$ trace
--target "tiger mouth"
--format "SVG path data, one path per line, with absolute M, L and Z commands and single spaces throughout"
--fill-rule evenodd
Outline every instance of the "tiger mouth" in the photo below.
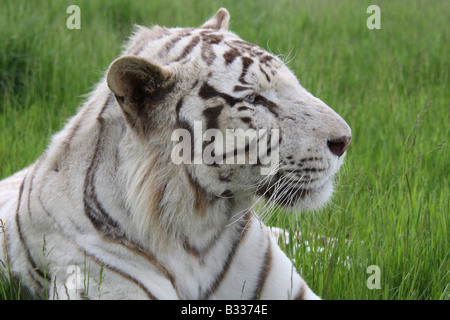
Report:
M 272 202 L 284 207 L 292 207 L 299 203 L 299 201 L 312 197 L 315 193 L 320 193 L 321 187 L 315 188 L 310 186 L 312 182 L 314 182 L 319 179 L 296 180 L 290 179 L 285 175 L 277 173 L 271 181 L 267 183 L 257 190 L 257 195 L 264 196 L 267 201 Z

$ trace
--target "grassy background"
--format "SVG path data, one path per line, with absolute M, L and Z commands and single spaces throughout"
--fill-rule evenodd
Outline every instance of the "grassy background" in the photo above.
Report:
M 282 214 L 269 223 L 301 230 L 300 242 L 309 241 L 310 247 L 299 245 L 294 253 L 292 245 L 286 248 L 304 277 L 316 293 L 327 299 L 449 299 L 449 187 L 448 150 L 450 94 L 449 85 L 449 36 L 450 6 L 447 1 L 358 0 L 324 1 L 309 0 L 297 1 L 281 0 L 275 1 L 159 1 L 34 1 L 0 0 L 0 178 L 5 177 L 31 163 L 43 152 L 51 135 L 62 128 L 66 118 L 74 114 L 84 94 L 89 92 L 113 59 L 120 53 L 122 43 L 132 29 L 132 24 L 176 26 L 196 26 L 201 24 L 220 7 L 226 7 L 231 13 L 230 28 L 244 39 L 279 54 L 289 55 L 289 66 L 299 78 L 302 85 L 342 115 L 352 127 L 355 139 L 349 149 L 337 192 L 331 204 L 319 213 L 303 213 L 299 221 Z M 371 3 L 381 6 L 381 30 L 369 30 L 366 26 L 367 8 Z M 81 30 L 66 29 L 67 8 L 72 3 L 81 7 Z M 368 265 L 380 267 L 380 289 L 367 289 Z M 0 277 L 0 298 L 14 298 L 21 296 L 16 285 L 12 288 L 4 285 L 5 280 Z M 310 233 L 338 239 L 332 243 L 321 245 L 308 237 Z

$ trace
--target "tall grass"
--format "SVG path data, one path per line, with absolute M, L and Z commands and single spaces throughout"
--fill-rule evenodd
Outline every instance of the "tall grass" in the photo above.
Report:
M 449 4 L 445 1 L 382 1 L 332 0 L 320 1 L 180 1 L 23 1 L 1 0 L 0 9 L 0 177 L 5 177 L 31 163 L 43 152 L 51 135 L 62 127 L 66 118 L 74 114 L 85 93 L 89 92 L 113 59 L 121 52 L 120 45 L 132 29 L 132 24 L 176 26 L 198 26 L 223 5 L 231 12 L 231 29 L 244 39 L 284 56 L 304 87 L 324 101 L 345 118 L 352 128 L 354 136 L 332 203 L 318 213 L 302 213 L 298 219 L 284 212 L 268 222 L 290 229 L 292 238 L 298 229 L 301 233 L 294 251 L 293 238 L 286 250 L 314 291 L 326 299 L 449 299 L 449 187 L 448 150 L 450 93 L 449 86 Z M 82 21 L 81 30 L 66 29 L 66 7 L 71 4 L 80 5 Z M 366 8 L 371 4 L 378 4 L 381 9 L 381 30 L 368 30 Z M 368 289 L 369 265 L 378 265 L 380 272 L 380 289 Z M 311 239 L 319 236 L 327 238 L 328 242 Z M 14 292 L 1 298 L 18 298 Z M 6 287 L 0 278 L 0 292 Z

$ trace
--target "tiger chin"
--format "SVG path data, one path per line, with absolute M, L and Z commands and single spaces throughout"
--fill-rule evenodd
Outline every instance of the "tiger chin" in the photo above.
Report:
M 352 134 L 346 122 L 323 102 L 305 90 L 293 74 L 278 57 L 228 31 L 229 12 L 222 8 L 199 28 L 137 27 L 119 58 L 112 62 L 107 72 L 75 116 L 53 137 L 49 147 L 34 164 L 0 182 L 0 218 L 2 222 L 0 258 L 34 296 L 53 299 L 319 299 L 300 276 L 271 233 L 254 212 L 255 196 L 283 206 L 314 210 L 328 201 L 332 193 L 333 178 L 341 165 Z M 225 138 L 231 132 L 239 136 L 249 134 L 242 144 L 226 143 Z M 255 144 L 266 153 L 252 158 L 252 148 Z M 232 161 L 241 154 L 250 161 Z M 202 153 L 210 158 L 207 162 L 197 156 Z M 187 139 L 199 131 L 201 138 Z

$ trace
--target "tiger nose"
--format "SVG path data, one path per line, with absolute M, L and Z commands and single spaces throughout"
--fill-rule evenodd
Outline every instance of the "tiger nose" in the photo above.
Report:
M 351 142 L 352 138 L 351 134 L 350 136 L 342 136 L 338 138 L 329 139 L 327 142 L 328 147 L 332 153 L 339 157 L 342 156 Z

